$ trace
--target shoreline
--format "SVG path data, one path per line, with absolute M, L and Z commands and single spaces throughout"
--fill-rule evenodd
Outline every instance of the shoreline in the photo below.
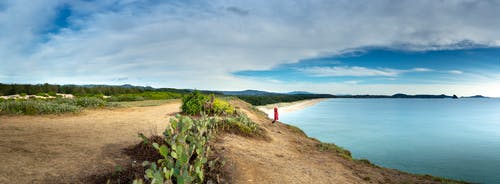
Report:
M 274 112 L 273 113 L 274 106 L 277 106 L 280 114 L 283 113 L 287 113 L 304 109 L 308 107 L 313 106 L 319 103 L 328 99 L 330 98 L 318 98 L 316 99 L 311 99 L 303 100 L 292 102 L 283 102 L 271 104 L 264 105 L 260 106 L 256 106 L 256 108 L 265 113 L 270 117 L 273 116 Z

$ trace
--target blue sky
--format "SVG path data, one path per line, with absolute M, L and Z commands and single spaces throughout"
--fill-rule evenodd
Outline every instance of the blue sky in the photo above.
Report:
M 352 1 L 345 0 L 333 1 L 292 1 L 286 0 L 266 1 L 262 0 L 244 1 L 220 0 L 209 1 L 187 0 L 158 1 L 116 0 L 41 0 L 37 1 L 17 0 L 5 0 L 0 2 L 0 83 L 110 84 L 128 84 L 164 87 L 228 90 L 257 89 L 280 92 L 295 90 L 337 94 L 393 94 L 398 92 L 413 94 L 443 94 L 500 96 L 500 22 L 494 18 L 500 16 L 500 3 L 496 1 L 459 0 L 453 1 L 368 0 Z
M 310 81 L 320 83 L 327 83 L 331 82 L 357 84 L 473 84 L 482 81 L 486 81 L 497 78 L 500 70 L 500 48 L 496 47 L 486 47 L 480 48 L 479 46 L 472 48 L 465 48 L 449 50 L 419 51 L 410 51 L 379 47 L 369 48 L 359 48 L 353 51 L 348 51 L 342 54 L 331 56 L 305 59 L 295 63 L 279 65 L 268 70 L 255 70 L 239 71 L 234 73 L 235 75 L 252 78 L 271 79 L 285 83 Z

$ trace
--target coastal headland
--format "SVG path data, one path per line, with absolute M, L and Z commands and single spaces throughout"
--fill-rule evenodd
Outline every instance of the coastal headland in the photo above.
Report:
M 171 100 L 155 106 L 137 106 L 113 109 L 85 110 L 79 114 L 31 116 L 0 116 L 0 155 L 3 161 L 0 171 L 0 183 L 89 183 L 93 182 L 92 177 L 101 173 L 111 172 L 135 162 L 122 151 L 140 141 L 136 133 L 157 134 L 168 124 L 168 120 L 180 111 L 181 101 Z M 216 151 L 223 155 L 226 163 L 224 167 L 229 183 L 444 183 L 460 183 L 460 182 L 427 175 L 416 175 L 377 166 L 366 160 L 357 160 L 352 158 L 349 151 L 335 145 L 321 142 L 304 134 L 299 128 L 282 123 L 272 124 L 266 114 L 244 101 L 234 99 L 229 102 L 260 126 L 266 134 L 267 139 L 258 139 L 227 133 L 221 134 L 215 144 Z M 291 111 L 316 104 L 322 100 L 308 100 L 285 104 L 276 104 L 284 111 Z

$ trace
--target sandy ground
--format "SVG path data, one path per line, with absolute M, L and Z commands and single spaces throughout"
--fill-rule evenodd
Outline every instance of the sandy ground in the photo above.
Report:
M 312 99 L 308 100 L 304 100 L 293 102 L 286 103 L 282 103 L 270 104 L 262 106 L 257 106 L 258 109 L 264 112 L 269 116 L 267 117 L 272 117 L 274 112 L 274 106 L 278 107 L 279 113 L 284 113 L 291 112 L 303 109 L 314 105 L 322 101 L 326 100 L 328 99 Z
M 101 172 L 113 170 L 116 165 L 125 165 L 128 161 L 126 156 L 122 153 L 122 149 L 140 141 L 136 133 L 143 132 L 147 134 L 162 132 L 167 124 L 170 114 L 178 112 L 180 107 L 180 101 L 174 101 L 160 106 L 124 108 L 111 110 L 96 110 L 86 111 L 77 115 L 70 114 L 64 115 L 36 116 L 0 116 L 0 157 L 2 162 L 0 166 L 0 183 L 77 183 L 82 177 Z

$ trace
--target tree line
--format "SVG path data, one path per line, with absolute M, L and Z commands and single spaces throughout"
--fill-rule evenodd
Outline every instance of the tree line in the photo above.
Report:
M 151 91 L 160 92 L 167 92 L 184 93 L 191 92 L 187 90 L 168 88 L 160 88 L 156 89 L 151 87 L 147 87 L 127 85 L 116 86 L 106 85 L 60 85 L 44 83 L 45 84 L 6 84 L 0 83 L 0 96 L 9 95 L 22 94 L 35 95 L 41 93 L 56 93 L 73 94 L 78 96 L 95 95 L 100 94 L 109 96 L 113 95 L 124 94 L 129 94 L 147 92 Z

